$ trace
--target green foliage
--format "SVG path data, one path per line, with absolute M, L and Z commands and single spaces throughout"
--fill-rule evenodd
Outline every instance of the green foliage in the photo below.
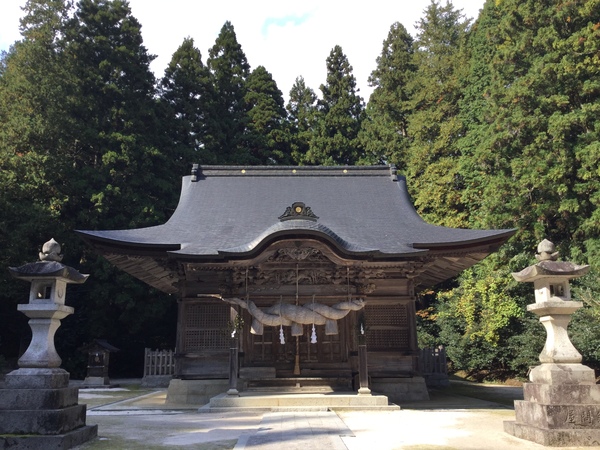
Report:
M 391 27 L 387 38 L 383 43 L 382 53 L 377 59 L 377 68 L 370 74 L 369 83 L 374 89 L 366 109 L 366 117 L 362 124 L 360 135 L 361 142 L 364 147 L 364 153 L 359 159 L 360 163 L 371 164 L 395 164 L 399 170 L 404 171 L 407 147 L 409 143 L 408 136 L 408 117 L 409 113 L 407 85 L 415 70 L 412 60 L 413 56 L 413 40 L 401 23 L 396 22 Z
M 524 309 L 508 293 L 506 278 L 509 275 L 496 272 L 477 277 L 472 270 L 467 270 L 461 275 L 460 286 L 452 291 L 448 292 L 441 292 L 438 297 L 440 301 L 444 303 L 444 307 L 439 314 L 439 321 L 452 320 L 460 316 L 463 337 L 473 342 L 478 341 L 484 341 L 493 347 L 498 346 L 501 338 L 501 332 L 508 327 L 513 319 L 522 317 Z
M 317 97 L 313 90 L 306 86 L 304 79 L 301 77 L 297 77 L 291 89 L 289 95 L 289 101 L 286 107 L 288 114 L 288 120 L 290 128 L 290 140 L 291 152 L 294 162 L 301 164 L 305 159 L 315 133 L 317 121 L 317 111 L 316 107 Z
M 480 99 L 467 113 L 470 118 L 466 140 L 469 153 L 462 163 L 465 181 L 469 188 L 465 193 L 475 222 L 484 226 L 516 226 L 520 230 L 518 238 L 526 249 L 545 237 L 571 247 L 582 246 L 586 239 L 597 235 L 597 221 L 590 222 L 597 209 L 595 201 L 598 177 L 596 151 L 598 90 L 593 81 L 597 76 L 598 29 L 590 17 L 597 17 L 600 6 L 596 1 L 563 3 L 555 1 L 533 2 L 504 1 L 498 5 L 488 2 L 480 18 L 472 52 L 478 59 L 472 67 L 473 77 L 483 73 L 482 81 L 470 97 Z
M 464 370 L 470 373 L 485 372 L 491 377 L 526 376 L 528 367 L 534 365 L 543 345 L 544 332 L 537 322 L 525 314 L 525 305 L 529 300 L 526 295 L 521 297 L 523 288 L 513 280 L 507 269 L 499 270 L 493 267 L 493 263 L 487 262 L 474 269 L 467 270 L 460 276 L 458 287 L 438 293 L 436 325 L 439 329 L 439 342 L 446 346 L 449 358 L 455 370 Z M 543 342 L 537 349 L 535 342 Z
M 598 295 L 600 291 L 600 269 L 597 267 L 593 267 L 588 275 L 578 280 L 572 289 L 572 295 L 574 300 L 583 302 L 585 306 L 574 313 L 569 329 L 569 334 L 574 345 L 583 357 L 583 363 L 597 369 L 600 368 L 600 299 Z
M 209 131 L 214 147 L 208 149 L 217 156 L 217 163 L 222 164 L 249 163 L 249 152 L 245 145 L 245 132 L 249 119 L 246 113 L 247 109 L 245 98 L 247 90 L 246 81 L 250 72 L 250 66 L 236 36 L 234 28 L 230 22 L 226 22 L 223 26 L 214 45 L 209 51 L 209 56 L 207 64 L 211 74 L 216 96 L 215 113 L 219 120 L 212 123 L 213 127 Z
M 361 143 L 358 136 L 364 116 L 364 106 L 362 98 L 357 93 L 355 77 L 352 72 L 352 67 L 340 46 L 335 46 L 327 59 L 327 83 L 320 86 L 323 97 L 318 102 L 318 117 L 316 132 L 310 142 L 310 146 L 305 156 L 305 162 L 309 164 L 328 165 L 355 165 L 363 151 Z
M 249 76 L 247 82 L 247 92 L 244 99 L 248 108 L 248 131 L 247 144 L 252 164 L 271 164 L 290 164 L 290 137 L 286 119 L 286 112 L 282 95 L 271 75 L 263 66 L 258 66 Z
M 440 7 L 438 2 L 432 1 L 425 11 L 425 16 L 417 24 L 417 35 L 412 63 L 417 69 L 407 86 L 410 98 L 407 106 L 409 110 L 407 131 L 411 141 L 404 164 L 410 191 L 416 207 L 426 220 L 442 225 L 457 227 L 466 226 L 468 215 L 461 200 L 461 192 L 464 186 L 457 162 L 460 155 L 460 149 L 456 142 L 463 133 L 463 124 L 459 117 L 459 104 L 466 63 L 466 56 L 464 50 L 469 23 L 450 3 Z
M 600 262 L 596 198 L 598 194 L 597 121 L 598 95 L 598 59 L 600 2 L 594 0 L 578 2 L 505 0 L 497 3 L 489 0 L 470 32 L 451 9 L 432 3 L 420 24 L 415 59 L 418 70 L 412 82 L 411 101 L 414 105 L 409 120 L 408 134 L 412 141 L 407 160 L 407 173 L 417 207 L 426 218 L 439 224 L 480 228 L 517 228 L 517 234 L 500 252 L 461 277 L 457 288 L 442 294 L 430 305 L 439 331 L 438 340 L 445 344 L 455 367 L 475 372 L 488 370 L 525 374 L 527 367 L 538 363 L 537 356 L 543 346 L 545 332 L 531 313 L 521 317 L 517 312 L 533 301 L 531 286 L 514 287 L 511 282 L 496 284 L 496 277 L 506 274 L 505 268 L 518 271 L 535 262 L 529 257 L 540 240 L 547 238 L 556 243 L 565 259 L 596 265 Z M 570 328 L 574 342 L 587 363 L 597 367 L 600 329 L 595 326 L 595 308 L 589 305 L 575 314 Z M 583 280 L 582 285 L 597 296 L 598 286 Z
M 216 155 L 210 152 L 216 147 L 210 132 L 215 126 L 216 117 L 212 110 L 215 100 L 215 95 L 211 77 L 208 68 L 204 66 L 200 51 L 194 47 L 194 40 L 187 37 L 173 55 L 171 60 L 159 85 L 160 99 L 164 109 L 165 123 L 164 128 L 168 141 L 167 145 L 171 148 L 171 157 L 177 164 L 179 173 L 186 173 L 193 163 L 210 164 L 216 162 Z
M 70 328 L 70 323 L 79 325 L 62 344 L 66 350 L 67 364 L 77 364 L 77 348 L 84 342 L 103 337 L 107 329 L 95 324 L 109 323 L 123 342 L 151 319 L 141 311 L 156 313 L 156 309 L 143 307 L 139 300 L 149 296 L 163 303 L 162 309 L 171 303 L 149 293 L 149 288 L 138 282 L 138 289 L 122 290 L 108 274 L 115 270 L 97 264 L 100 259 L 73 239 L 73 230 L 80 228 L 125 228 L 154 224 L 165 219 L 177 200 L 177 193 L 171 187 L 181 174 L 174 174 L 170 158 L 157 147 L 162 143 L 158 125 L 154 78 L 148 67 L 152 59 L 143 46 L 138 22 L 131 16 L 128 4 L 123 1 L 81 0 L 74 11 L 66 1 L 31 1 L 27 3 L 22 24 L 23 37 L 2 60 L 0 82 L 0 134 L 1 193 L 0 236 L 4 250 L 2 266 L 15 266 L 35 260 L 41 244 L 53 237 L 64 246 L 67 257 L 64 262 L 94 275 L 88 285 L 87 302 L 78 311 L 78 319 L 65 320 L 61 333 Z M 11 325 L 2 327 L 3 346 L 12 356 L 28 342 L 26 321 L 15 318 L 15 303 L 26 300 L 28 287 L 21 281 L 11 280 L 6 273 L 1 279 L 0 303 Z M 119 298 L 130 316 L 112 308 L 107 299 Z M 69 301 L 78 303 L 78 294 L 69 289 Z M 88 305 L 97 307 L 86 311 Z

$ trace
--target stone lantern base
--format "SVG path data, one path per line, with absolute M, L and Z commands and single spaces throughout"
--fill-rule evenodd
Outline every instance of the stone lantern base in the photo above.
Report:
M 97 425 L 86 426 L 86 405 L 78 405 L 78 388 L 68 387 L 69 373 L 59 368 L 21 368 L 6 375 L 5 380 L 6 389 L 0 389 L 0 448 L 37 450 L 69 449 L 97 437 Z
M 504 422 L 504 430 L 513 436 L 547 446 L 561 447 L 566 446 L 600 446 L 600 386 L 595 384 L 595 375 L 593 370 L 581 364 L 561 364 L 547 363 L 535 368 L 530 375 L 531 383 L 524 383 L 524 401 L 515 401 L 516 421 Z

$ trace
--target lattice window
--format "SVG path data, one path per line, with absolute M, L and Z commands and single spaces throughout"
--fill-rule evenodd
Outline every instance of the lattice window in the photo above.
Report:
M 370 349 L 405 349 L 409 346 L 407 330 L 377 330 L 369 330 L 367 333 L 367 347 Z
M 365 305 L 365 318 L 367 330 L 367 346 L 371 349 L 389 350 L 409 349 L 409 325 L 407 309 L 405 305 Z
M 407 310 L 406 305 L 365 305 L 365 311 L 366 319 L 368 325 L 377 326 L 408 327 Z
M 195 302 L 184 305 L 183 314 L 183 328 L 182 332 L 184 352 L 209 351 L 216 351 L 227 350 L 230 344 L 228 334 L 228 323 L 230 319 L 230 306 L 223 304 L 208 304 Z

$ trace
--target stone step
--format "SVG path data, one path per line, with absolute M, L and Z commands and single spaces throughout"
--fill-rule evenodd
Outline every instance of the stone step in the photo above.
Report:
M 347 392 L 347 390 L 336 389 L 330 386 L 262 386 L 260 387 L 257 386 L 253 387 L 248 387 L 244 389 L 244 393 L 249 394 L 275 394 L 279 393 L 284 394 L 321 394 L 337 392 Z
M 234 407 L 212 407 L 208 404 L 198 409 L 198 413 L 224 413 L 234 411 L 240 413 L 257 413 L 280 412 L 323 412 L 332 411 L 336 412 L 355 411 L 396 411 L 401 410 L 399 406 L 392 404 L 384 406 L 342 406 L 320 407 Z
M 248 392 L 244 391 L 238 396 L 223 394 L 213 397 L 207 405 L 200 409 L 200 412 L 247 411 L 315 411 L 338 410 L 400 410 L 397 405 L 390 405 L 386 396 L 380 395 L 358 395 L 354 393 L 327 393 L 323 394 L 313 393 L 292 394 L 288 393 L 258 392 Z

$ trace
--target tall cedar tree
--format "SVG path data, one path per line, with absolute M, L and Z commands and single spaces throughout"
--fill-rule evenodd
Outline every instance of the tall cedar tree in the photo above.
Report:
M 210 73 L 202 61 L 201 51 L 194 47 L 194 42 L 192 38 L 185 38 L 183 42 L 173 55 L 159 86 L 161 100 L 164 107 L 165 121 L 165 131 L 168 137 L 171 148 L 170 157 L 178 163 L 180 175 L 186 173 L 193 163 L 212 164 L 217 162 L 216 155 L 209 150 L 214 149 L 215 143 L 211 141 L 210 131 L 215 129 L 217 118 L 212 110 L 215 100 L 215 96 Z
M 278 88 L 270 73 L 261 65 L 252 71 L 247 80 L 247 89 L 245 100 L 248 110 L 248 119 L 247 144 L 250 154 L 252 163 L 265 165 L 278 164 L 283 165 L 291 163 L 290 156 L 290 148 L 289 127 L 287 126 L 286 115 L 282 93 Z
M 73 176 L 69 183 L 72 198 L 80 197 L 69 212 L 77 216 L 77 227 L 128 228 L 157 224 L 165 221 L 177 203 L 177 191 L 173 188 L 180 176 L 170 155 L 162 153 L 158 146 L 162 142 L 156 113 L 157 107 L 155 80 L 150 68 L 152 58 L 143 44 L 140 23 L 132 16 L 128 3 L 122 0 L 80 0 L 75 16 L 65 24 L 66 54 L 74 62 L 73 71 L 77 80 L 78 98 L 70 106 L 78 122 L 79 141 L 77 145 L 78 152 L 72 162 Z M 90 256 L 87 268 L 96 275 L 87 283 L 88 299 L 82 312 L 88 314 L 90 325 L 87 331 L 95 337 L 112 338 L 115 345 L 126 352 L 142 352 L 146 333 L 174 306 L 170 298 L 155 293 L 146 285 L 131 278 L 103 260 Z
M 10 171 L 2 182 L 16 182 L 18 187 L 10 192 L 10 203 L 21 202 L 20 224 L 14 228 L 26 231 L 37 248 L 52 236 L 64 244 L 65 262 L 94 275 L 85 285 L 70 288 L 70 300 L 78 312 L 77 318 L 64 323 L 57 333 L 59 352 L 69 356 L 65 360 L 66 367 L 76 375 L 81 374 L 75 366 L 80 345 L 93 338 L 109 338 L 128 355 L 143 353 L 143 341 L 152 342 L 147 330 L 157 330 L 168 311 L 174 311 L 171 299 L 151 294 L 151 290 L 92 254 L 73 238 L 73 230 L 80 228 L 125 228 L 162 222 L 177 201 L 172 185 L 179 178 L 171 176 L 169 160 L 155 146 L 160 139 L 156 132 L 154 78 L 149 69 L 151 58 L 142 44 L 139 24 L 131 15 L 127 3 L 122 1 L 82 0 L 73 12 L 65 1 L 28 1 L 22 25 L 23 38 L 3 60 L 0 96 L 0 116 L 3 124 L 11 123 L 0 139 L 1 153 L 9 156 Z M 28 251 L 13 230 L 8 247 L 20 246 L 21 258 L 28 262 L 35 258 L 37 251 Z M 27 334 L 27 327 L 15 333 L 16 339 Z M 31 131 L 21 135 L 15 124 Z M 9 261 L 12 266 L 26 261 Z M 3 275 L 2 284 L 10 284 Z M 9 102 L 15 102 L 8 111 Z
M 210 152 L 216 154 L 218 164 L 241 164 L 250 163 L 250 155 L 246 143 L 247 121 L 248 123 L 247 108 L 245 101 L 246 89 L 246 81 L 250 72 L 250 66 L 243 51 L 237 40 L 233 25 L 228 20 L 223 26 L 214 45 L 209 51 L 207 65 L 212 75 L 216 96 L 215 113 L 219 120 L 215 122 L 209 131 L 209 137 L 215 148 L 209 148 Z
M 473 186 L 470 199 L 481 199 L 471 206 L 480 224 L 496 226 L 518 226 L 518 239 L 527 250 L 546 237 L 575 251 L 587 252 L 587 258 L 600 259 L 600 185 L 599 168 L 600 153 L 598 115 L 600 104 L 599 60 L 600 38 L 600 2 L 593 0 L 567 3 L 555 0 L 521 2 L 513 0 L 488 2 L 484 11 L 489 19 L 476 44 L 493 49 L 493 53 L 482 60 L 482 69 L 491 72 L 488 83 L 477 95 L 486 100 L 481 109 L 482 122 L 471 125 L 468 136 L 473 152 L 470 158 L 474 163 L 464 169 Z
M 465 136 L 458 141 L 462 152 L 460 163 L 460 170 L 465 182 L 465 188 L 462 195 L 462 200 L 469 212 L 470 225 L 476 228 L 491 228 L 502 227 L 502 220 L 490 211 L 483 196 L 483 191 L 490 182 L 490 177 L 499 167 L 495 165 L 496 153 L 499 161 L 501 150 L 488 141 L 491 136 L 490 124 L 493 119 L 490 115 L 490 89 L 495 75 L 492 63 L 494 55 L 503 40 L 496 31 L 502 18 L 500 9 L 495 6 L 493 2 L 486 2 L 470 33 L 468 41 L 469 59 L 469 69 L 462 98 L 459 103 L 461 119 L 465 127 Z M 504 222 L 504 227 L 512 227 L 515 225 Z
M 327 65 L 327 79 L 326 84 L 321 85 L 322 97 L 318 102 L 318 123 L 316 133 L 310 144 L 306 157 L 305 162 L 309 164 L 334 165 L 355 165 L 364 152 L 359 137 L 359 132 L 365 115 L 364 100 L 359 96 L 352 67 L 340 46 L 335 46 L 326 61 Z
M 418 22 L 413 63 L 418 68 L 409 86 L 411 99 L 408 131 L 411 141 L 406 162 L 406 172 L 415 205 L 427 221 L 448 226 L 465 226 L 468 215 L 461 202 L 461 193 L 463 186 L 457 163 L 460 152 L 456 142 L 463 132 L 458 106 L 467 65 L 463 47 L 466 39 L 469 23 L 460 12 L 449 3 L 444 6 L 433 0 L 425 11 L 424 17 Z
M 156 146 L 160 139 L 156 113 L 154 77 L 149 67 L 153 58 L 143 45 L 139 22 L 133 17 L 126 0 L 81 0 L 73 18 L 67 23 L 66 34 L 68 44 L 66 48 L 67 56 L 74 62 L 73 71 L 77 81 L 78 97 L 71 107 L 78 120 L 79 139 L 73 164 L 75 176 L 86 183 L 76 187 L 78 195 L 84 194 L 81 202 L 74 205 L 80 216 L 81 225 L 97 227 L 100 220 L 104 227 L 131 227 L 155 223 L 166 218 L 167 208 L 173 207 L 174 199 L 171 187 L 174 180 L 170 171 L 170 158 L 162 154 Z
M 314 136 L 317 117 L 317 111 L 316 107 L 317 97 L 315 93 L 311 88 L 307 86 L 302 76 L 296 78 L 295 82 L 290 91 L 288 104 L 286 106 L 288 114 L 288 120 L 290 128 L 291 152 L 293 160 L 296 164 L 302 164 L 306 159 L 306 155 L 310 147 L 310 143 Z
M 363 122 L 360 137 L 366 151 L 360 162 L 370 164 L 394 164 L 403 172 L 405 168 L 406 150 L 409 144 L 408 135 L 408 98 L 407 86 L 415 70 L 412 59 L 413 55 L 413 40 L 402 24 L 396 22 L 391 26 L 388 36 L 384 41 L 381 55 L 377 57 L 377 68 L 370 74 L 369 83 L 374 89 L 370 97 L 366 111 L 366 118 Z

